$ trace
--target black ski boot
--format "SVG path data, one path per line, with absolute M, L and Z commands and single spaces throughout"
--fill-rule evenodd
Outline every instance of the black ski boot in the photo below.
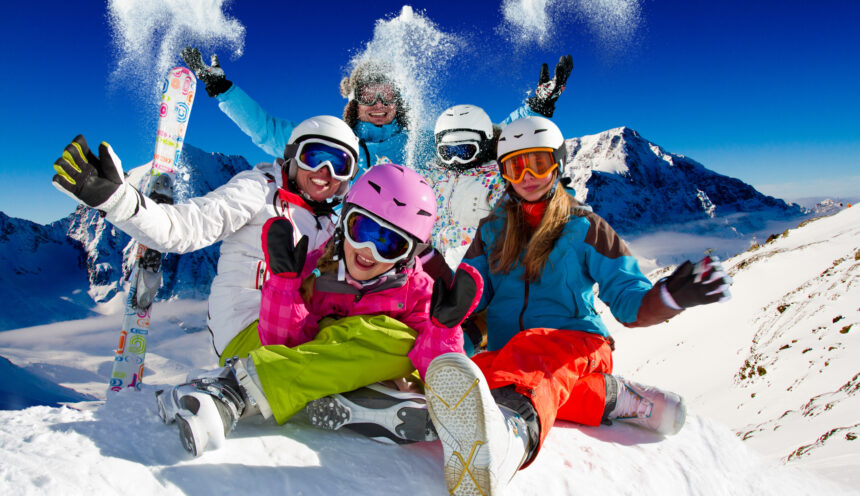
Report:
M 388 444 L 406 444 L 423 441 L 434 441 L 438 438 L 430 420 L 424 396 L 420 394 L 400 391 L 377 383 L 351 392 L 328 396 L 309 402 L 305 409 L 311 423 L 316 427 L 328 430 L 338 430 L 343 427 L 380 442 Z

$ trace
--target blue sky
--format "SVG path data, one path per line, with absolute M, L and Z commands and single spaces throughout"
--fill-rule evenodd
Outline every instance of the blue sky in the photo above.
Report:
M 785 198 L 812 196 L 860 197 L 860 68 L 858 64 L 860 5 L 854 1 L 800 1 L 594 0 L 558 0 L 550 18 L 556 28 L 544 43 L 518 41 L 498 27 L 505 25 L 500 2 L 408 2 L 442 31 L 460 37 L 468 45 L 434 75 L 442 104 L 472 103 L 484 107 L 494 120 L 501 120 L 535 84 L 541 62 L 555 63 L 563 53 L 572 53 L 575 67 L 554 119 L 568 138 L 626 125 L 670 152 L 687 155 L 713 170 L 748 182 L 767 194 Z M 119 60 L 105 3 L 48 0 L 27 6 L 17 2 L 3 8 L 0 88 L 5 97 L 0 132 L 0 212 L 45 223 L 61 218 L 74 208 L 73 202 L 50 186 L 53 162 L 76 134 L 82 133 L 92 142 L 109 141 L 128 170 L 151 159 L 155 124 L 148 89 L 127 78 L 110 78 Z M 345 102 L 336 88 L 351 57 L 372 40 L 375 21 L 397 15 L 405 2 L 257 2 L 234 0 L 225 10 L 246 28 L 243 55 L 231 58 L 227 49 L 218 50 L 227 76 L 253 96 L 273 115 L 297 120 L 323 113 L 340 115 Z M 205 150 L 244 155 L 251 163 L 268 160 L 201 90 L 194 107 L 186 141 Z M 622 36 L 579 15 L 571 5 L 630 5 L 638 5 L 631 34 Z

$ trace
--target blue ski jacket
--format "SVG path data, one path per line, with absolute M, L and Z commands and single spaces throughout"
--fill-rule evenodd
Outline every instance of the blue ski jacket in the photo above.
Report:
M 584 331 L 607 337 L 609 332 L 594 308 L 594 283 L 599 285 L 599 298 L 608 305 L 616 319 L 623 323 L 635 323 L 643 299 L 653 286 L 641 272 L 636 261 L 622 240 L 606 222 L 587 207 L 577 204 L 573 209 L 561 236 L 550 254 L 540 280 L 536 282 L 523 281 L 524 269 L 520 263 L 507 274 L 489 271 L 489 256 L 499 236 L 503 235 L 506 214 L 501 202 L 480 224 L 477 233 L 463 261 L 475 267 L 484 279 L 484 292 L 476 311 L 487 309 L 487 350 L 499 350 L 517 333 L 524 330 L 543 327 Z
M 400 126 L 396 121 L 383 126 L 378 126 L 360 121 L 353 129 L 362 142 L 359 152 L 359 175 L 370 166 L 382 163 L 396 163 L 414 167 L 426 164 L 433 155 L 428 155 L 428 150 L 432 152 L 434 148 L 432 132 L 415 133 Z M 299 123 L 271 116 L 254 100 L 234 83 L 227 91 L 217 96 L 219 108 L 238 125 L 243 132 L 249 136 L 256 145 L 272 156 L 282 157 L 286 145 L 293 130 Z M 414 157 L 408 157 L 408 143 L 413 134 L 416 141 L 413 148 L 416 152 Z

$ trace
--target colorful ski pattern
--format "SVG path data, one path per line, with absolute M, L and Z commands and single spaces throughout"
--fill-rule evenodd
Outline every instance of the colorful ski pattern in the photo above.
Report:
M 131 274 L 125 313 L 109 385 L 109 391 L 119 391 L 125 388 L 139 390 L 142 381 L 151 317 L 151 305 L 161 284 L 161 253 L 138 243 L 134 254 L 135 258 Z M 188 120 L 196 91 L 196 79 L 192 72 L 182 66 L 171 70 L 163 82 L 155 150 L 150 174 L 144 192 L 157 203 L 173 204 L 173 187 Z

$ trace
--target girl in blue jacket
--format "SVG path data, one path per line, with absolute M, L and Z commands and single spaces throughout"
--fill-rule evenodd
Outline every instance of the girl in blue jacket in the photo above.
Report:
M 486 309 L 487 351 L 470 359 L 458 354 L 441 355 L 432 362 L 425 377 L 428 409 L 443 446 L 446 483 L 451 494 L 491 494 L 502 489 L 518 470 L 532 462 L 556 418 L 594 426 L 614 419 L 625 420 L 665 435 L 677 433 L 685 421 L 685 407 L 681 396 L 612 376 L 612 340 L 594 307 L 594 284 L 599 285 L 599 297 L 608 305 L 614 317 L 627 326 L 648 326 L 667 320 L 688 307 L 728 299 L 730 280 L 717 260 L 707 257 L 696 265 L 686 261 L 672 275 L 652 286 L 622 240 L 605 221 L 558 186 L 566 154 L 562 133 L 549 119 L 531 116 L 509 124 L 498 139 L 498 163 L 508 194 L 482 222 L 463 260 L 480 271 L 486 285 L 477 310 Z

